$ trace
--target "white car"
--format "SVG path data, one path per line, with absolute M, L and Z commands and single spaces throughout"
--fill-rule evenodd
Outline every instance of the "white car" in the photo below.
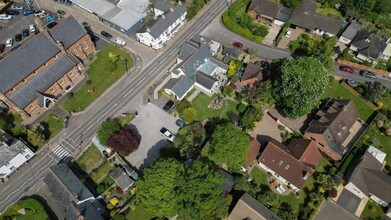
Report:
M 36 33 L 36 29 L 34 24 L 30 24 L 29 26 L 30 32 L 34 33 L 35 31 Z
M 33 4 L 33 1 L 31 0 L 23 0 L 23 2 L 29 5 Z
M 290 37 L 292 32 L 291 31 L 287 31 L 285 35 L 285 37 L 289 37 L 288 38 Z
M 114 40 L 117 45 L 121 46 L 125 46 L 126 44 L 125 40 L 120 37 L 118 37 Z
M 7 14 L 0 14 L 0 20 L 11 20 L 12 18 L 12 16 Z
M 161 134 L 167 139 L 172 142 L 174 141 L 175 137 L 175 135 L 170 131 L 164 127 L 163 127 L 160 131 Z
M 11 9 L 14 10 L 19 10 L 20 11 L 24 9 L 23 6 L 16 4 L 15 4 L 11 6 Z
M 40 16 L 45 14 L 45 11 L 43 10 L 39 10 L 37 11 L 33 14 L 37 17 L 41 17 Z
M 8 38 L 6 41 L 6 47 L 12 47 L 13 43 L 13 39 L 12 38 Z

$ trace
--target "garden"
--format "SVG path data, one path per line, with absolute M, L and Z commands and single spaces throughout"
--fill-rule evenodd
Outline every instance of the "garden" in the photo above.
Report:
M 385 213 L 382 207 L 376 203 L 371 200 L 369 200 L 366 205 L 360 217 L 364 220 L 379 219 L 384 219 Z
M 196 120 L 201 121 L 217 117 L 218 118 L 228 118 L 227 113 L 236 111 L 236 108 L 237 104 L 235 101 L 228 99 L 223 99 L 221 100 L 222 104 L 222 107 L 217 109 L 213 109 L 209 107 L 212 101 L 216 99 L 218 95 L 214 95 L 210 97 L 204 94 L 205 93 L 201 93 L 191 102 L 191 106 L 196 109 Z
M 69 112 L 77 112 L 82 111 L 85 109 L 100 96 L 119 79 L 125 74 L 126 70 L 130 70 L 133 66 L 133 60 L 131 55 L 125 51 L 119 48 L 112 44 L 108 44 L 105 48 L 98 52 L 96 60 L 91 64 L 85 74 L 87 78 L 86 84 L 74 93 L 69 93 L 68 98 L 62 105 L 63 108 Z
M 0 219 L 8 219 L 29 220 L 34 219 L 45 220 L 50 220 L 49 216 L 45 210 L 44 206 L 40 202 L 35 199 L 31 198 L 26 199 L 18 201 L 4 212 L 1 216 L 0 214 Z
M 43 132 L 44 135 L 46 139 L 50 139 L 57 135 L 64 127 L 64 119 L 61 117 L 52 112 L 44 118 L 40 123 L 45 129 Z

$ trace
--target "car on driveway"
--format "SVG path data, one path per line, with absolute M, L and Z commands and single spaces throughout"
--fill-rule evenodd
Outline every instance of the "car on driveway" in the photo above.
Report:
M 11 20 L 12 18 L 12 16 L 7 14 L 0 14 L 0 20 Z
M 110 40 L 112 39 L 112 35 L 105 31 L 101 31 L 101 35 L 105 37 Z
M 342 71 L 350 73 L 354 73 L 354 69 L 350 67 L 346 66 L 341 66 L 338 68 Z
M 8 38 L 6 41 L 6 47 L 11 47 L 13 44 L 13 39 L 12 38 Z
M 235 47 L 239 48 L 239 49 L 243 48 L 243 44 L 240 42 L 234 42 L 232 45 Z
M 285 35 L 285 37 L 289 38 L 291 36 L 292 32 L 291 31 L 287 31 Z
M 167 112 L 173 107 L 174 103 L 172 100 L 170 100 L 164 105 L 163 110 Z
M 46 22 L 50 23 L 51 22 L 55 20 L 56 18 L 57 17 L 53 15 L 49 15 L 45 17 Z
M 126 44 L 125 40 L 123 38 L 119 37 L 118 37 L 114 40 L 117 45 L 121 46 L 125 46 Z
M 30 32 L 34 33 L 35 31 L 36 33 L 36 29 L 34 24 L 30 24 L 29 26 Z
M 19 10 L 20 11 L 24 9 L 23 6 L 17 4 L 13 4 L 11 7 L 12 10 Z
M 6 14 L 13 15 L 18 15 L 21 13 L 17 10 L 10 10 L 6 12 L 8 13 Z
M 57 10 L 57 12 L 58 14 L 63 16 L 64 14 L 65 16 L 66 12 L 62 10 Z
M 160 133 L 168 140 L 172 142 L 174 141 L 175 137 L 175 136 L 172 132 L 167 129 L 168 128 L 163 127 L 162 129 L 161 127 Z
M 187 125 L 183 120 L 179 119 L 177 119 L 175 123 L 177 123 L 175 124 L 181 128 L 185 128 Z
M 369 71 L 363 70 L 361 70 L 360 73 L 361 76 L 366 77 L 371 79 L 375 79 L 376 77 L 377 76 L 373 73 Z
M 36 12 L 33 10 L 29 10 L 31 9 L 27 10 L 23 10 L 22 13 L 24 16 L 27 16 Z
M 50 29 L 57 25 L 57 22 L 53 21 L 54 22 L 51 22 L 47 24 L 47 28 Z

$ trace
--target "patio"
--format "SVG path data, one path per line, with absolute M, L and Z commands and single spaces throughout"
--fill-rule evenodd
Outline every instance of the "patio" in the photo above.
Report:
M 267 179 L 268 184 L 271 190 L 275 193 L 282 195 L 289 195 L 291 193 L 291 189 L 289 189 L 287 185 L 283 183 L 279 180 L 273 176 L 269 176 Z

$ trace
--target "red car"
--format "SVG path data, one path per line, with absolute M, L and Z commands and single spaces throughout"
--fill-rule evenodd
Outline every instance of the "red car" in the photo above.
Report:
M 5 49 L 5 44 L 0 44 L 0 53 L 3 53 Z
M 346 66 L 341 66 L 338 68 L 342 71 L 350 73 L 354 73 L 354 69 L 350 67 Z
M 243 48 L 243 44 L 240 42 L 234 42 L 232 45 L 235 47 L 239 48 L 239 49 Z

